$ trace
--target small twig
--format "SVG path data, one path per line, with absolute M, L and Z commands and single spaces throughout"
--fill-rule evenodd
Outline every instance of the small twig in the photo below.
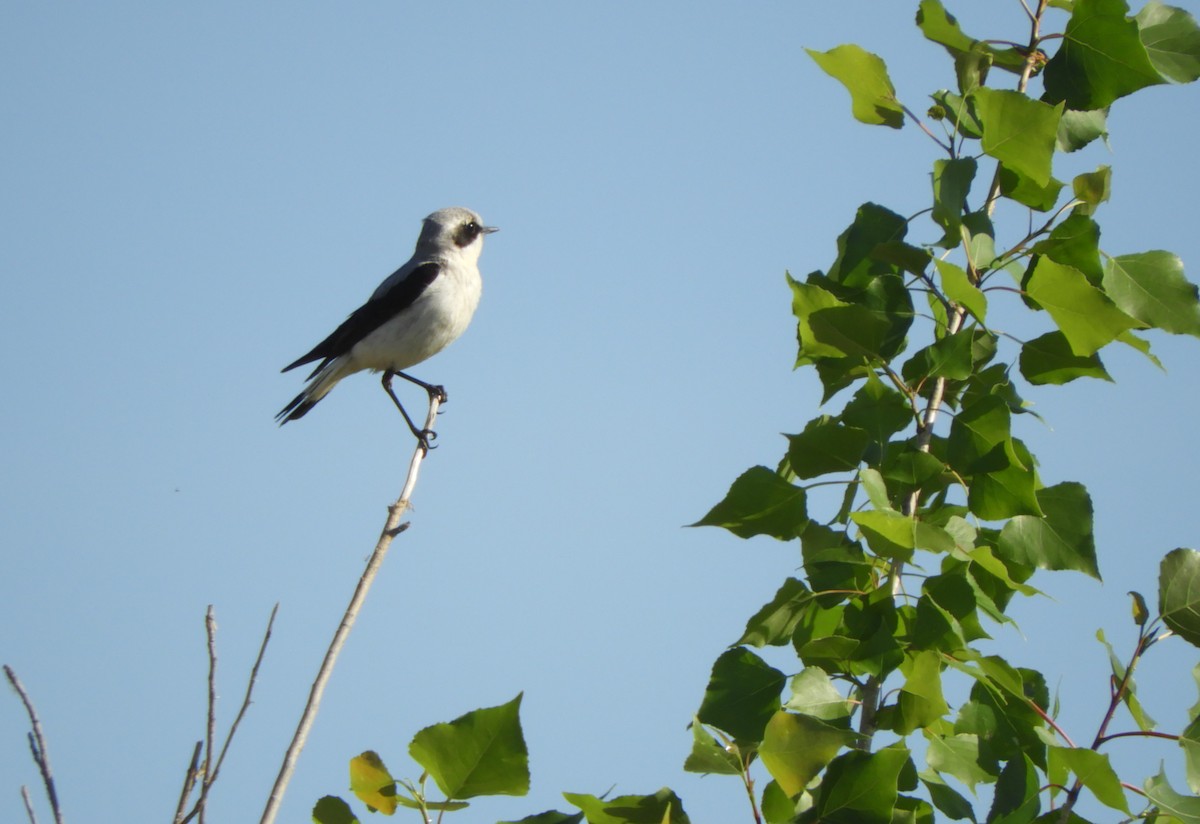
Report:
M 331 676 L 333 668 L 360 611 L 370 588 L 381 566 L 394 537 L 402 531 L 401 519 L 409 506 L 409 501 L 416 483 L 420 466 L 427 453 L 422 445 L 418 445 L 410 461 L 407 478 L 399 497 L 389 508 L 387 518 L 376 545 L 326 653 L 313 683 L 298 726 L 286 753 L 279 773 L 269 796 L 259 824 L 273 824 L 284 794 L 314 721 L 324 691 Z M 425 429 L 433 429 L 441 399 L 431 392 Z
M 216 722 L 216 645 L 215 640 L 216 624 L 213 606 L 209 604 L 206 611 L 205 623 L 206 643 L 209 665 L 208 671 L 206 724 L 204 760 L 200 782 L 200 793 L 196 807 L 199 824 L 204 824 L 205 820 L 207 796 L 212 783 L 210 777 L 212 764 Z
M 197 741 L 194 747 L 192 756 L 185 777 L 183 785 L 173 820 L 174 824 L 180 824 L 184 820 L 184 811 L 188 800 L 194 787 L 198 773 L 200 756 L 203 749 L 203 741 Z
M 209 703 L 207 723 L 208 744 L 204 759 L 204 768 L 199 767 L 200 754 L 205 745 L 204 741 L 197 742 L 176 813 L 175 824 L 185 824 L 195 818 L 203 822 L 206 811 L 208 792 L 216 780 L 234 737 L 252 701 L 252 694 L 271 634 L 278 607 L 277 602 L 272 610 L 258 653 L 249 675 L 245 696 L 215 760 L 212 756 L 215 738 L 215 621 L 211 604 L 206 614 L 206 632 L 210 665 L 209 678 Z M 201 792 L 196 804 L 185 816 L 182 811 L 200 775 Z
M 953 158 L 955 154 L 953 147 L 942 141 L 910 110 L 905 106 L 901 105 L 901 109 L 924 133 Z
M 225 741 L 211 771 L 211 775 L 206 775 L 206 780 L 210 783 L 216 780 L 231 743 L 236 732 L 251 703 L 252 694 L 272 631 L 279 606 L 277 602 L 273 608 L 256 658 L 250 673 L 245 694 L 243 701 L 226 737 Z
M 22 785 L 20 790 L 28 818 L 31 824 L 37 824 L 37 820 L 35 812 L 33 808 L 28 788 L 27 786 Z
M 1076 744 L 1060 725 L 1044 710 L 1035 701 L 1029 700 L 1028 703 L 1041 718 L 1054 729 L 1059 736 L 1072 748 L 1077 748 Z
M 1180 741 L 1181 735 L 1160 732 L 1151 730 L 1138 730 L 1116 733 L 1102 736 L 1097 739 L 1096 747 L 1115 739 L 1129 737 L 1152 737 L 1175 741 Z
M 32 731 L 29 735 L 29 742 L 33 758 L 40 772 L 56 824 L 62 824 L 63 818 L 58 799 L 41 724 L 34 707 L 24 687 L 10 666 L 4 665 L 3 669 L 10 684 L 20 697 L 31 723 Z

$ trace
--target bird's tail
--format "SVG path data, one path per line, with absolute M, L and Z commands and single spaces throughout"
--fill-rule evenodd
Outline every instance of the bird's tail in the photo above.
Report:
M 341 359 L 337 359 L 320 368 L 312 376 L 303 391 L 299 394 L 275 416 L 276 421 L 281 425 L 301 418 L 332 390 L 337 383 L 345 376 L 341 368 Z

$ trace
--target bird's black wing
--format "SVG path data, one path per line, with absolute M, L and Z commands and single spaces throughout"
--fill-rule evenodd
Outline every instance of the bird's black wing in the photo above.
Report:
M 405 278 L 394 285 L 380 297 L 373 298 L 351 314 L 337 329 L 310 351 L 284 368 L 283 372 L 316 361 L 321 361 L 313 375 L 329 361 L 347 353 L 360 341 L 396 315 L 413 304 L 440 273 L 441 265 L 437 262 L 428 262 L 417 267 Z

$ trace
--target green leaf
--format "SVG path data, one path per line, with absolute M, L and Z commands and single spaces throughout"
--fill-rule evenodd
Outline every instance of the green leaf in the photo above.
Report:
M 1159 587 L 1159 611 L 1167 627 L 1193 646 L 1200 647 L 1200 552 L 1189 549 L 1179 548 L 1168 553 L 1160 564 Z
M 859 471 L 859 481 L 873 507 L 877 509 L 886 510 L 892 509 L 885 481 L 879 471 L 870 467 L 866 467 Z
M 529 788 L 528 754 L 519 721 L 519 709 L 522 695 L 518 694 L 513 700 L 499 706 L 474 710 L 450 722 L 427 727 L 416 734 L 409 746 L 410 756 L 431 775 L 448 799 L 465 799 L 483 795 L 525 795 Z
M 1014 49 L 997 50 L 965 34 L 961 29 L 955 17 L 947 12 L 939 0 L 922 0 L 916 17 L 917 24 L 926 38 L 945 47 L 952 56 L 960 58 L 980 48 L 995 65 L 1006 70 L 1019 73 L 1025 64 L 1025 57 Z
M 950 711 L 942 693 L 940 655 L 932 651 L 921 651 L 906 660 L 901 668 L 906 677 L 898 698 L 898 722 L 894 727 L 895 732 L 906 735 L 916 730 L 930 726 L 939 721 Z
M 1162 363 L 1151 351 L 1150 343 L 1144 339 L 1139 337 L 1132 332 L 1127 332 L 1120 336 L 1117 340 L 1139 352 L 1161 370 L 1166 371 Z
M 703 700 L 697 716 L 701 722 L 724 732 L 740 743 L 755 743 L 761 741 L 766 724 L 781 707 L 780 696 L 786 680 L 783 674 L 767 664 L 751 651 L 743 647 L 725 651 L 715 662 Z
M 995 395 L 987 395 L 964 406 L 952 422 L 947 445 L 947 459 L 962 474 L 970 474 L 975 471 L 975 465 L 1010 438 L 1011 414 L 1005 400 Z
M 787 436 L 789 441 L 788 458 L 790 467 L 798 478 L 807 479 L 830 473 L 851 471 L 857 469 L 871 437 L 866 431 L 848 426 L 827 418 L 819 418 L 810 422 L 802 433 Z
M 955 246 L 961 240 L 959 229 L 962 223 L 962 215 L 967 211 L 965 205 L 978 165 L 973 157 L 934 161 L 933 170 L 933 200 L 932 219 L 945 230 L 945 238 L 941 243 L 948 248 Z
M 1034 248 L 1035 254 L 1045 256 L 1057 263 L 1073 267 L 1081 271 L 1093 286 L 1101 286 L 1103 275 L 1099 249 L 1100 228 L 1092 218 L 1078 212 L 1073 212 L 1068 218 L 1057 225 L 1051 232 L 1049 238 L 1037 244 Z
M 997 782 L 992 807 L 987 819 L 990 824 L 1024 824 L 1033 820 L 1040 812 L 1039 785 L 1037 772 L 1033 764 L 1027 756 L 1023 754 L 1010 760 L 1001 773 Z
M 1109 807 L 1130 814 L 1130 809 L 1119 779 L 1112 767 L 1107 755 L 1088 749 L 1050 746 L 1049 751 L 1049 768 L 1051 772 L 1064 768 L 1069 771 L 1102 803 Z
M 1049 313 L 1067 339 L 1073 352 L 1082 356 L 1091 355 L 1126 331 L 1139 325 L 1137 321 L 1118 308 L 1106 294 L 1091 284 L 1079 269 L 1057 263 L 1049 258 L 1040 258 L 1036 264 L 1026 287 L 1027 294 Z
M 877 256 L 875 251 L 882 246 L 889 251 L 906 236 L 908 224 L 904 217 L 880 205 L 868 202 L 860 206 L 851 225 L 839 235 L 837 242 L 838 256 L 828 273 L 828 278 L 835 283 L 852 287 L 862 287 L 867 285 L 874 276 L 894 271 L 894 266 L 887 261 L 889 254 Z
M 796 813 L 797 804 L 790 799 L 779 786 L 777 782 L 773 781 L 768 782 L 762 793 L 760 808 L 766 824 L 791 824 Z
M 1109 258 L 1104 269 L 1103 288 L 1107 294 L 1122 311 L 1141 322 L 1174 334 L 1200 335 L 1200 304 L 1197 286 L 1186 279 L 1180 257 L 1162 250 Z
M 396 790 L 396 782 L 390 774 L 377 753 L 373 751 L 366 751 L 350 760 L 349 768 L 351 791 L 372 811 L 379 811 L 386 815 L 393 815 L 397 807 Z
M 1070 153 L 1084 147 L 1098 138 L 1107 139 L 1107 108 L 1088 111 L 1081 111 L 1070 109 L 1064 110 L 1060 122 L 1057 137 L 1057 147 L 1060 151 Z
M 783 645 L 789 643 L 795 628 L 803 613 L 803 608 L 814 595 L 800 580 L 789 577 L 784 582 L 771 602 L 763 606 L 747 623 L 744 633 L 735 645 L 743 644 L 760 648 L 767 645 Z
M 1080 174 L 1073 179 L 1072 186 L 1075 199 L 1083 203 L 1075 208 L 1081 213 L 1088 215 L 1094 214 L 1099 204 L 1108 201 L 1111 193 L 1111 168 L 1107 166 L 1100 166 L 1095 172 Z
M 743 771 L 742 763 L 736 748 L 728 749 L 707 732 L 697 717 L 692 723 L 693 741 L 692 749 L 684 764 L 685 771 L 703 774 L 741 775 Z
M 792 310 L 798 321 L 797 336 L 799 347 L 799 355 L 796 363 L 797 367 L 821 358 L 832 358 L 841 357 L 842 353 L 837 349 L 822 346 L 813 335 L 809 321 L 814 313 L 823 309 L 848 305 L 827 290 L 814 284 L 798 282 L 788 274 L 787 279 L 793 293 Z
M 312 812 L 312 819 L 315 824 L 359 824 L 359 820 L 354 814 L 349 805 L 343 799 L 333 796 L 325 796 L 317 801 Z
M 1186 778 L 1189 787 L 1193 793 L 1200 793 L 1200 718 L 1193 718 L 1180 735 L 1179 744 L 1183 750 L 1185 758 Z
M 876 55 L 852 44 L 845 44 L 824 52 L 806 49 L 809 55 L 821 69 L 844 85 L 851 95 L 853 116 L 861 122 L 871 125 L 886 125 L 893 128 L 902 128 L 904 117 L 902 107 L 898 101 L 884 61 Z
M 557 811 L 547 811 L 543 813 L 527 816 L 517 821 L 498 822 L 500 824 L 581 824 L 585 818 L 583 813 L 568 814 Z
M 854 513 L 851 518 L 859 527 L 870 549 L 881 557 L 904 561 L 910 559 L 916 544 L 915 529 L 916 523 L 912 517 L 893 510 L 869 510 Z
M 912 372 L 933 377 L 942 377 L 956 381 L 966 380 L 973 372 L 975 345 L 976 341 L 972 329 L 968 328 L 939 339 L 929 346 L 914 354 L 901 370 L 907 379 Z
M 902 394 L 886 385 L 876 375 L 871 375 L 844 408 L 840 416 L 841 420 L 847 425 L 867 432 L 873 442 L 881 444 L 886 443 L 890 436 L 904 429 L 914 421 L 914 410 Z
M 1031 384 L 1038 385 L 1050 384 L 1061 385 L 1081 377 L 1089 377 L 1112 381 L 1098 355 L 1079 356 L 1072 351 L 1066 337 L 1059 331 L 1052 331 L 1022 345 L 1019 363 L 1021 373 Z
M 1050 102 L 1064 101 L 1069 109 L 1084 110 L 1104 109 L 1117 99 L 1146 87 L 1163 83 L 1163 78 L 1153 64 L 1140 37 L 1138 23 L 1127 17 L 1128 7 L 1124 0 L 1075 0 L 1072 15 L 1068 22 L 1060 48 L 1047 64 L 1044 73 L 1045 98 Z
M 588 824 L 689 824 L 689 819 L 683 809 L 682 802 L 674 792 L 666 787 L 651 795 L 628 795 L 610 799 L 602 799 L 593 795 L 576 793 L 564 793 L 564 799 L 584 811 Z
M 1159 773 L 1145 781 L 1143 787 L 1149 800 L 1164 814 L 1171 816 L 1181 824 L 1200 824 L 1200 798 L 1180 795 L 1171 786 L 1161 767 Z
M 1185 10 L 1165 5 L 1155 0 L 1150 0 L 1136 16 L 1140 38 L 1154 67 L 1162 76 L 1179 83 L 1193 82 L 1200 77 L 1200 31 L 1193 16 Z
M 959 134 L 968 139 L 981 139 L 983 128 L 968 98 L 954 94 L 946 90 L 942 90 L 931 95 L 932 98 Z
M 1083 485 L 1073 482 L 1066 482 L 1037 491 L 1037 499 L 1046 517 L 1017 516 L 1004 525 L 999 537 L 998 550 L 1003 557 L 1025 565 L 1054 570 L 1077 570 L 1100 580 L 1096 558 L 1091 499 Z
M 1011 170 L 1029 178 L 1034 184 L 1045 187 L 1050 183 L 1052 162 L 1062 106 L 1049 105 L 1029 98 L 1025 95 L 1014 91 L 980 88 L 969 94 L 983 127 L 982 148 L 987 154 L 1000 161 Z
M 767 535 L 782 540 L 790 540 L 798 536 L 807 523 L 805 490 L 790 483 L 768 468 L 757 466 L 748 470 L 736 479 L 724 499 L 710 510 L 704 517 L 690 526 L 716 526 L 724 528 L 744 539 L 759 535 Z
M 911 765 L 908 751 L 901 748 L 889 747 L 874 753 L 855 751 L 844 753 L 830 763 L 815 794 L 812 811 L 817 821 L 832 824 L 891 824 L 893 811 L 896 805 L 901 772 Z
M 851 730 L 832 726 L 819 719 L 800 714 L 779 711 L 771 718 L 766 727 L 763 740 L 758 751 L 764 766 L 785 793 L 793 797 L 803 791 L 808 784 L 837 754 L 842 748 L 852 746 L 860 737 Z
M 851 702 L 839 692 L 825 671 L 818 667 L 807 667 L 793 678 L 790 687 L 791 696 L 783 707 L 788 710 L 826 721 L 835 721 L 850 717 L 853 708 Z
M 973 808 L 969 801 L 959 793 L 947 785 L 935 773 L 922 773 L 920 777 L 935 807 L 949 818 L 955 820 L 970 819 L 973 823 L 975 819 Z
M 1052 176 L 1045 185 L 1039 185 L 1030 178 L 1002 165 L 999 172 L 1000 192 L 1003 196 L 1035 210 L 1045 212 L 1053 209 L 1058 200 L 1064 184 Z
M 912 644 L 919 649 L 939 649 L 951 654 L 966 647 L 969 642 L 988 637 L 980 625 L 977 614 L 977 599 L 963 567 L 957 567 L 954 571 L 928 578 L 922 587 L 923 592 L 917 603 L 916 616 L 912 630 Z
M 1043 512 L 1036 494 L 1038 485 L 1037 475 L 1033 468 L 1033 459 L 1027 448 L 1018 439 L 1012 439 L 995 447 L 989 455 L 984 457 L 971 480 L 968 492 L 968 504 L 970 511 L 983 520 L 998 520 L 1024 515 L 1041 516 Z
M 829 352 L 835 355 L 878 360 L 890 327 L 889 323 L 870 310 L 861 306 L 851 305 L 820 310 L 812 314 L 808 320 L 814 340 L 821 345 L 821 353 Z
M 987 308 L 987 299 L 983 292 L 971 282 L 967 273 L 964 269 L 952 263 L 938 259 L 936 264 L 941 280 L 943 290 L 948 298 L 955 303 L 964 307 L 973 316 L 982 322 L 986 318 Z
M 804 567 L 810 586 L 818 591 L 827 590 L 858 590 L 866 587 L 872 572 L 871 564 L 867 561 L 860 545 L 850 539 L 846 532 L 810 522 L 801 535 L 801 545 Z
M 924 733 L 928 743 L 926 758 L 928 766 L 940 774 L 950 775 L 965 785 L 973 792 L 977 784 L 994 782 L 996 775 L 987 771 L 981 764 L 979 749 L 979 736 L 971 733 L 959 733 L 948 736 L 938 735 L 927 729 Z
M 941 489 L 945 487 L 945 467 L 942 461 L 928 453 L 916 450 L 906 443 L 906 451 L 898 452 L 891 450 L 881 469 L 882 475 L 892 489 L 898 500 L 918 489 L 924 494 Z
M 929 802 L 917 797 L 901 795 L 897 799 L 893 814 L 892 824 L 935 824 L 934 809 Z

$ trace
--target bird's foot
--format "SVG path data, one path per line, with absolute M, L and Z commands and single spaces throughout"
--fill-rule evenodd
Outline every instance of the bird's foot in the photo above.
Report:
M 425 387 L 431 399 L 431 400 L 436 398 L 439 404 L 445 404 L 448 400 L 448 396 L 443 386 L 439 385 L 429 385 Z
M 437 439 L 437 433 L 431 429 L 424 429 L 422 430 L 414 430 L 414 434 L 417 438 L 421 449 L 427 454 L 432 449 L 436 448 L 437 445 L 431 442 Z

